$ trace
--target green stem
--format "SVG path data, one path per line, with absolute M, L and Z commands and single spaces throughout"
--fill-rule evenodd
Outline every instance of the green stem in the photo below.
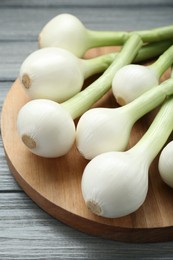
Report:
M 110 53 L 108 54 L 102 55 L 95 58 L 89 59 L 81 59 L 81 66 L 83 70 L 84 76 L 85 79 L 97 73 L 100 73 L 106 70 L 113 61 L 118 54 L 119 53 Z M 159 55 L 160 55 L 170 47 L 173 43 L 173 41 L 169 40 L 164 41 L 148 44 L 142 47 L 139 51 L 133 62 L 135 63 L 138 62 L 144 61 L 158 56 Z
M 87 30 L 88 34 L 88 40 L 89 38 L 88 45 L 88 49 L 96 47 L 107 46 L 122 45 L 126 42 L 129 37 L 129 33 L 124 31 L 125 32 L 121 32 L 115 31 L 117 32 L 109 31 L 99 31 Z
M 132 150 L 136 153 L 140 154 L 149 166 L 151 163 L 160 151 L 166 142 L 173 129 L 173 97 L 171 97 L 165 101 L 148 130 L 147 131 L 137 144 L 133 147 L 130 149 Z
M 121 45 L 127 41 L 127 40 L 135 31 L 134 32 L 116 31 L 117 32 L 109 31 L 101 31 L 87 30 L 88 34 L 89 41 L 88 42 L 88 49 L 101 46 L 106 46 Z M 164 40 L 172 39 L 173 37 L 173 25 L 169 26 L 156 28 L 150 30 L 136 31 L 141 37 L 141 39 L 145 42 L 158 42 Z
M 173 39 L 173 25 L 168 25 L 170 26 L 161 27 L 148 30 L 138 31 L 136 31 L 141 37 L 144 43 L 145 42 L 157 42 L 163 40 Z
M 173 78 L 172 78 L 165 81 L 158 86 L 156 86 L 151 89 L 140 96 L 125 106 L 124 107 L 127 111 L 131 113 L 131 117 L 134 119 L 134 123 L 135 122 L 144 115 L 162 103 L 166 98 L 167 97 L 173 94 Z
M 89 59 L 83 60 L 85 59 L 81 59 L 81 65 L 84 75 L 84 77 L 85 79 L 97 73 L 99 73 L 105 71 L 110 65 L 116 57 L 117 57 L 118 53 L 111 53 L 103 55 L 102 55 L 95 58 Z
M 159 79 L 164 72 L 172 65 L 173 61 L 173 45 L 167 49 L 153 64 L 149 66 L 150 68 L 154 70 L 155 73 L 158 78 Z
M 150 43 L 151 44 L 147 44 L 140 49 L 134 61 L 134 63 L 136 63 L 150 59 L 154 58 L 160 55 L 170 47 L 173 43 L 173 41 L 171 40 L 165 40 L 165 41 Z
M 131 63 L 142 45 L 142 42 L 140 36 L 136 34 L 135 34 L 130 37 L 121 50 L 121 51 L 110 66 L 108 68 L 101 76 L 88 87 L 67 101 L 66 101 L 62 104 L 70 113 L 73 119 L 77 118 L 90 108 L 93 104 L 101 98 L 111 87 L 112 80 L 114 76 L 118 69 L 119 69 L 125 65 Z

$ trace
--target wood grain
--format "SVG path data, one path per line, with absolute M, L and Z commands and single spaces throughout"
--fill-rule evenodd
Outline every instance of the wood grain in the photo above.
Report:
M 37 41 L 38 34 L 46 23 L 55 16 L 61 13 L 70 13 L 76 15 L 85 25 L 88 29 L 97 30 L 125 30 L 125 31 L 150 29 L 155 27 L 166 26 L 172 23 L 172 8 L 169 4 L 164 6 L 157 3 L 151 3 L 149 9 L 147 4 L 143 5 L 117 5 L 109 7 L 109 3 L 105 2 L 106 5 L 100 5 L 100 1 L 94 2 L 93 7 L 88 5 L 86 1 L 81 5 L 71 5 L 66 7 L 58 3 L 49 8 L 45 8 L 44 4 L 34 8 L 29 7 L 27 4 L 22 7 L 18 4 L 15 5 L 15 1 L 11 1 L 12 8 L 16 7 L 14 12 L 4 4 L 4 7 L 2 3 L 7 1 L 0 1 L 0 24 L 5 25 L 0 27 L 0 41 L 3 42 L 9 41 L 13 42 L 18 41 L 27 41 L 28 43 L 32 41 Z M 20 25 L 22 20 L 22 26 Z
M 173 239 L 173 190 L 168 188 L 160 179 L 157 169 L 157 157 L 150 169 L 150 182 L 148 195 L 146 201 L 139 210 L 132 214 L 122 218 L 114 219 L 108 219 L 96 216 L 87 209 L 82 198 L 80 184 L 83 170 L 87 163 L 87 160 L 83 159 L 74 145 L 73 149 L 65 156 L 57 159 L 47 159 L 36 156 L 29 152 L 22 143 L 18 135 L 16 127 L 16 120 L 19 109 L 29 100 L 23 91 L 18 80 L 16 80 L 10 90 L 7 96 L 3 107 L 2 116 L 2 136 L 7 159 L 11 170 L 15 178 L 19 184 L 30 197 L 42 208 L 51 215 L 61 221 L 77 229 L 90 234 L 116 240 L 132 242 L 143 242 L 166 241 Z M 136 123 L 133 129 L 129 144 L 130 146 L 137 142 L 150 125 L 154 112 L 144 117 Z M 111 92 L 108 92 L 95 106 L 115 107 L 116 104 Z M 95 56 L 106 50 L 101 48 L 88 53 L 88 56 Z

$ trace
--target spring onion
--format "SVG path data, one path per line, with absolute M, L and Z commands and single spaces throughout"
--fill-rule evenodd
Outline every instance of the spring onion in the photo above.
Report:
M 32 100 L 33 99 L 40 98 L 53 100 L 60 103 L 70 98 L 76 94 L 80 91 L 86 78 L 97 73 L 102 72 L 110 65 L 115 57 L 116 53 L 112 53 L 95 58 L 86 60 L 87 59 L 80 59 L 68 51 L 64 49 L 52 47 L 47 48 L 39 49 L 29 55 L 24 61 L 22 65 L 20 70 L 20 74 L 19 78 L 26 92 Z
M 161 151 L 158 162 L 158 168 L 160 175 L 162 179 L 169 187 L 173 188 L 173 162 L 172 158 L 173 150 L 173 141 L 169 141 L 171 142 L 168 142 L 162 151 Z M 172 69 L 172 75 L 171 75 L 173 78 L 173 71 Z
M 164 148 L 161 153 L 159 158 L 159 162 L 158 167 L 160 175 L 162 179 L 166 184 L 172 188 L 173 188 L 173 162 L 172 158 L 173 150 L 173 141 L 170 141 Z
M 112 84 L 112 90 L 117 102 L 121 105 L 124 105 L 130 102 L 148 90 L 157 85 L 158 85 L 160 78 L 167 69 L 172 65 L 173 59 L 173 45 L 163 53 L 152 65 L 146 66 L 135 64 L 130 64 L 125 66 L 118 71 L 115 75 Z
M 159 85 L 146 92 L 142 95 L 130 103 L 124 106 L 116 108 L 94 108 L 89 110 L 81 116 L 78 122 L 76 133 L 76 141 L 77 147 L 80 153 L 87 159 L 91 159 L 100 154 L 105 152 L 112 151 L 124 151 L 127 147 L 132 127 L 137 120 L 150 111 L 163 102 L 166 97 L 173 94 L 173 79 L 171 78 Z
M 73 53 L 78 57 L 82 57 L 87 50 L 96 47 L 103 46 L 122 45 L 130 36 L 133 32 L 127 33 L 129 32 L 124 32 L 116 31 L 118 32 L 88 30 L 80 20 L 76 17 L 70 14 L 60 14 L 52 19 L 44 26 L 39 35 L 39 44 L 40 48 L 47 47 L 58 47 L 66 49 Z M 150 30 L 138 31 L 137 32 L 141 37 L 144 42 L 155 42 L 168 39 L 172 39 L 173 30 L 173 26 L 167 26 Z
M 173 129 L 173 98 L 165 101 L 163 105 L 148 130 L 143 136 L 137 144 L 125 152 L 108 152 L 97 156 L 89 162 L 84 170 L 82 178 L 82 194 L 87 207 L 94 213 L 101 216 L 111 218 L 121 217 L 129 214 L 137 210 L 144 202 L 148 191 L 148 172 L 150 165 L 165 143 Z
M 57 157 L 66 154 L 70 149 L 75 139 L 74 123 L 73 120 L 82 114 L 88 109 L 110 89 L 113 76 L 118 69 L 126 64 L 131 63 L 135 56 L 142 45 L 141 37 L 134 33 L 127 41 L 118 55 L 113 62 L 103 74 L 87 88 L 82 91 L 67 101 L 61 103 L 61 105 L 53 101 L 49 100 L 36 99 L 29 102 L 22 107 L 18 114 L 17 123 L 18 131 L 22 141 L 33 153 L 45 157 Z M 65 143 L 67 142 L 65 137 L 68 126 L 72 130 L 72 134 L 68 133 L 70 139 L 67 145 L 65 144 L 66 149 L 61 149 L 61 145 L 59 145 L 59 140 Z M 51 149 L 49 149 L 49 142 L 51 145 Z
M 173 43 L 173 41 L 171 40 L 165 40 L 163 41 L 155 42 L 147 44 L 144 45 L 139 51 L 137 55 L 134 60 L 134 63 L 138 63 L 144 61 L 150 60 L 159 56 L 160 55 L 170 47 Z

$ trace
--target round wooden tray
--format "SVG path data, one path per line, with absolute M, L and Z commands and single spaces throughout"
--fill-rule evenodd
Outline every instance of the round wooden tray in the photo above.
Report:
M 37 203 L 44 210 L 57 219 L 77 229 L 86 233 L 110 239 L 132 242 L 146 242 L 167 241 L 173 239 L 173 191 L 161 181 L 157 168 L 157 162 L 158 158 L 156 158 L 150 168 L 149 183 L 149 191 L 145 203 L 134 213 L 122 218 L 114 219 L 108 219 L 96 216 L 87 209 L 84 203 L 81 192 L 81 178 L 83 170 L 87 163 L 87 160 L 83 159 L 74 145 L 72 149 L 66 156 L 55 159 L 46 159 L 34 155 L 25 148 L 18 135 L 16 128 L 16 120 L 19 109 L 29 100 L 25 94 L 17 79 L 12 86 L 7 96 L 3 106 L 2 115 L 2 135 L 5 152 L 10 169 L 18 183 L 31 199 Z M 143 134 L 149 126 L 153 117 L 153 112 L 148 114 L 136 123 L 132 131 L 129 146 L 133 145 Z M 116 103 L 110 91 L 104 98 L 95 105 L 103 106 L 115 107 Z

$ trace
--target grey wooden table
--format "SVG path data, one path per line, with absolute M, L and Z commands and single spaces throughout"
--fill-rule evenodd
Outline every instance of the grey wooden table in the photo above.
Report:
M 6 161 L 3 149 L 2 139 L 0 139 L 0 259 L 101 259 L 173 259 L 173 242 L 150 244 L 131 244 L 112 241 L 90 236 L 73 229 L 52 218 L 35 204 L 31 200 L 16 183 L 9 170 Z M 66 12 L 71 13 L 79 17 L 88 28 L 100 30 L 123 30 L 146 29 L 173 24 L 173 0 L 148 0 L 142 1 L 134 0 L 109 0 L 105 1 L 101 0 L 56 0 L 31 1 L 21 0 L 0 0 L 0 110 L 1 110 L 5 96 L 13 82 L 16 78 L 21 64 L 25 57 L 37 48 L 37 35 L 46 22 L 58 14 Z

